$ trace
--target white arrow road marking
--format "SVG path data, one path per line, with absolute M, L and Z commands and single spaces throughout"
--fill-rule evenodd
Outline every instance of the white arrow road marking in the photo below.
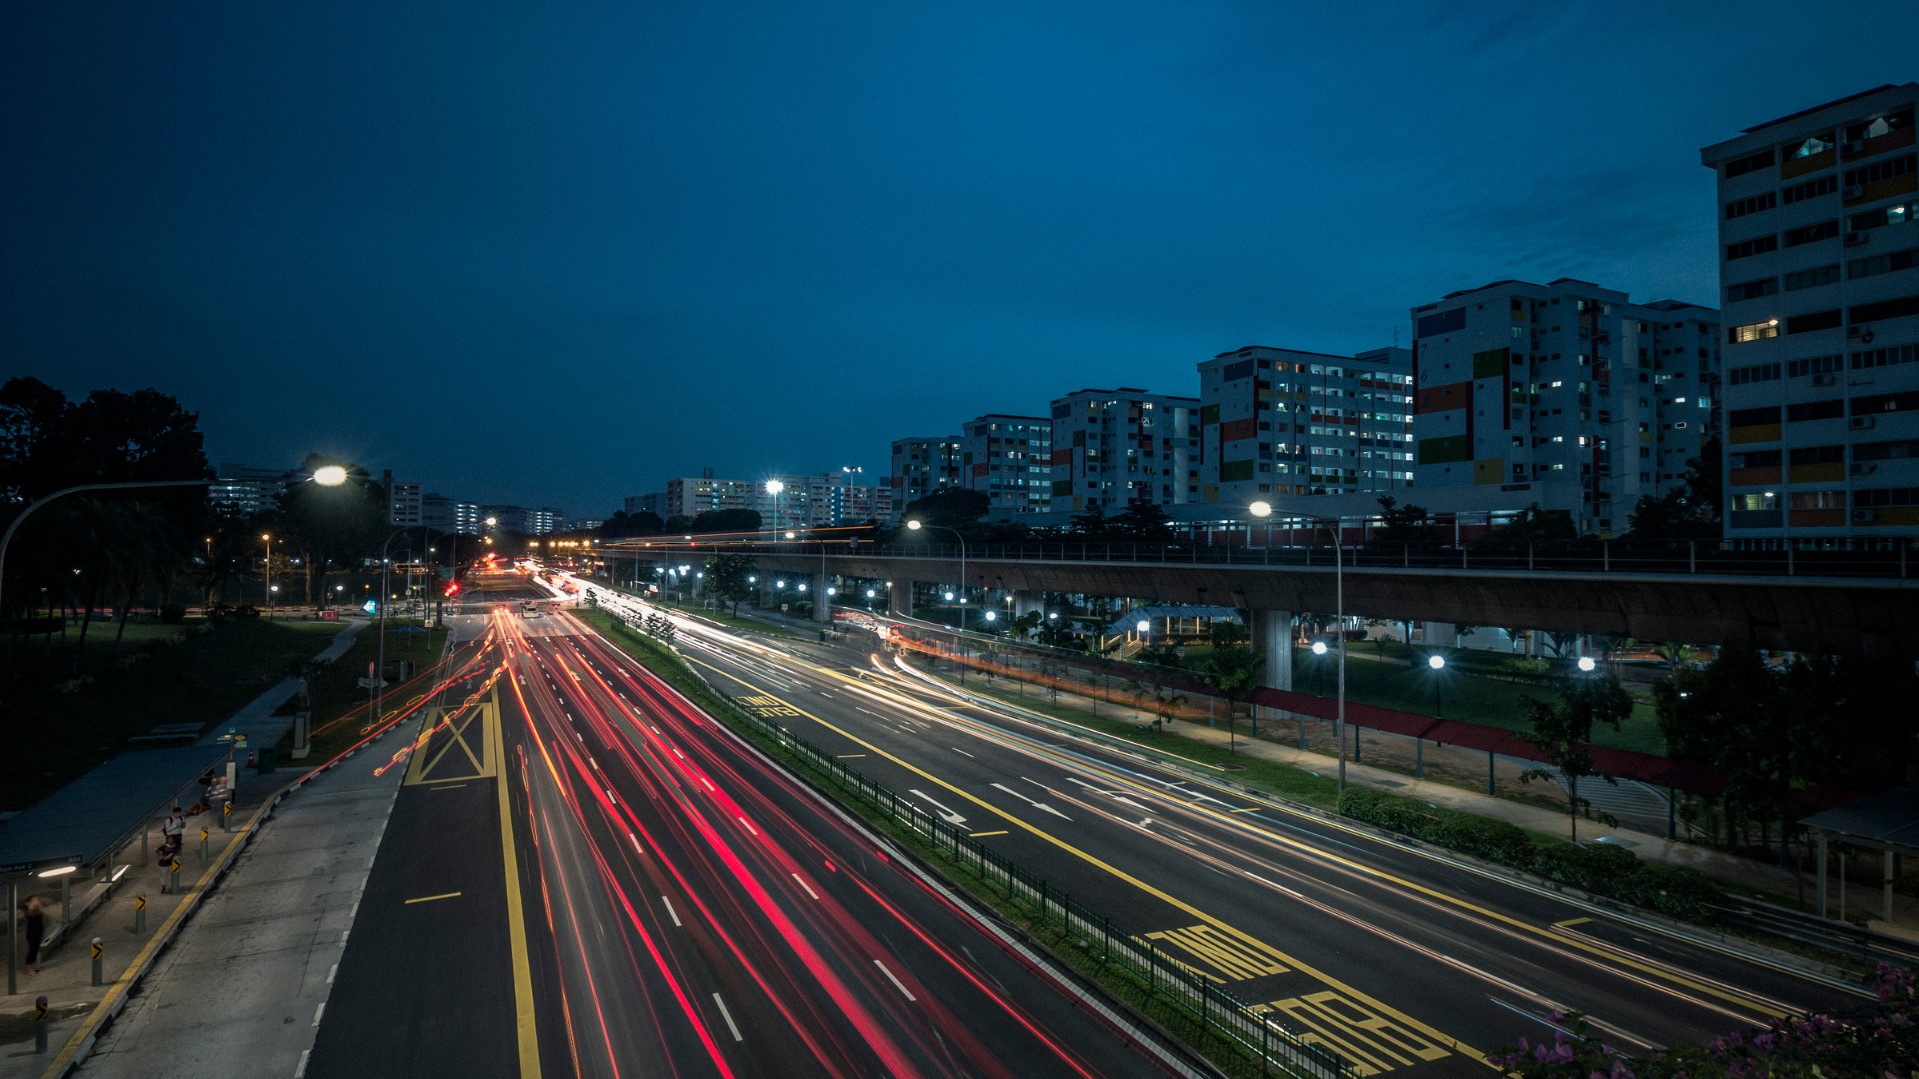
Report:
M 1066 820 L 1072 820 L 1052 807 L 1035 801 L 1027 796 L 1000 783 L 994 783 L 992 786 L 1016 797 L 1035 808 L 1052 814 Z
M 951 810 L 923 792 L 916 789 L 909 789 L 909 793 L 929 803 L 937 809 L 941 818 L 949 824 L 956 825 L 965 824 L 965 817 Z

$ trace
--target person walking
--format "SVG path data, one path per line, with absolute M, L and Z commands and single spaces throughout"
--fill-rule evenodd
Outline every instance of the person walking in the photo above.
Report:
M 162 829 L 163 838 L 162 849 L 172 848 L 178 850 L 182 841 L 185 824 L 185 819 L 181 807 L 176 805 L 167 819 L 163 822 Z
M 40 952 L 46 931 L 45 920 L 45 903 L 38 894 L 30 894 L 21 901 L 19 906 L 23 917 L 26 940 L 25 965 L 29 974 L 37 974 L 40 970 Z

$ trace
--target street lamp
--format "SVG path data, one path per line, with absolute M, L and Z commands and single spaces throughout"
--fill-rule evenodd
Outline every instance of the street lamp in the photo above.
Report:
M 778 531 L 782 525 L 780 506 L 780 497 L 786 485 L 780 479 L 769 479 L 765 484 L 765 491 L 773 496 L 775 509 L 773 523 L 774 538 L 778 540 Z
M 1443 677 L 1441 673 L 1446 665 L 1446 661 L 1443 656 L 1436 654 L 1430 656 L 1427 662 L 1429 667 L 1434 673 L 1435 703 L 1435 717 L 1443 719 L 1443 701 L 1442 697 Z
M 1594 670 L 1596 665 L 1594 659 L 1589 656 L 1580 656 L 1577 662 L 1578 669 L 1583 673 L 1590 673 Z
M 261 537 L 266 545 L 265 576 L 265 586 L 267 610 L 267 616 L 271 621 L 273 612 L 271 574 L 271 546 L 272 538 L 270 534 L 263 533 Z
M 937 528 L 952 533 L 958 542 L 960 550 L 959 616 L 959 627 L 961 634 L 965 633 L 965 597 L 964 592 L 966 584 L 966 547 L 963 535 L 953 528 L 946 526 L 927 524 L 918 520 L 907 520 L 906 527 L 911 531 L 918 531 L 928 528 Z
M 34 501 L 9 523 L 4 533 L 0 533 L 0 586 L 4 583 L 5 554 L 16 531 L 28 516 L 47 503 L 67 495 L 87 491 L 137 489 L 196 486 L 204 487 L 216 481 L 209 479 L 184 479 L 180 480 L 135 481 L 80 484 L 60 489 Z M 345 482 L 347 476 L 345 470 L 338 466 L 323 466 L 306 478 L 323 486 L 337 486 Z M 0 604 L 0 617 L 4 616 L 4 604 Z
M 1336 614 L 1336 626 L 1338 645 L 1335 733 L 1338 755 L 1337 792 L 1342 796 L 1346 784 L 1347 754 L 1344 732 L 1346 713 L 1346 668 L 1347 640 L 1343 602 L 1343 560 L 1342 539 L 1337 518 L 1309 517 L 1315 526 L 1328 525 L 1335 552 Z M 1264 519 L 1271 515 L 1273 508 L 1269 502 L 1261 500 L 1250 503 L 1249 510 L 1253 516 Z

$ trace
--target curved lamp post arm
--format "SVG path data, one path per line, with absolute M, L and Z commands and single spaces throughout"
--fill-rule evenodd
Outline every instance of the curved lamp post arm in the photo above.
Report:
M 30 503 L 7 527 L 4 534 L 0 534 L 0 596 L 3 596 L 5 555 L 12 538 L 24 520 L 36 510 L 53 501 L 69 494 L 91 491 L 200 486 L 207 486 L 217 481 L 213 479 L 194 479 L 188 480 L 137 481 L 82 484 L 63 488 Z M 4 617 L 4 603 L 0 601 L 0 617 Z

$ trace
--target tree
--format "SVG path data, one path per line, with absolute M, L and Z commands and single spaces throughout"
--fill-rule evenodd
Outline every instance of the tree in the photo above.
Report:
M 1590 752 L 1589 744 L 1595 724 L 1604 724 L 1616 730 L 1632 709 L 1632 700 L 1614 675 L 1593 673 L 1561 679 L 1559 702 L 1551 702 L 1524 696 L 1530 730 L 1526 737 L 1545 751 L 1547 761 L 1567 779 L 1571 838 L 1577 842 L 1577 822 L 1582 802 L 1576 793 L 1579 777 L 1599 775 Z M 1523 773 L 1522 781 L 1550 777 L 1550 773 L 1540 768 Z M 1608 783 L 1617 782 L 1606 776 Z
M 720 601 L 731 603 L 733 616 L 738 617 L 738 601 L 753 596 L 755 587 L 751 579 L 756 573 L 756 561 L 752 555 L 730 554 L 716 554 L 708 558 L 704 565 L 705 585 Z
M 980 521 L 990 509 L 990 499 L 984 492 L 961 488 L 946 488 L 927 495 L 908 504 L 901 513 L 900 520 L 917 520 L 923 524 L 953 529 L 969 538 L 973 538 Z
M 281 495 L 278 516 L 250 523 L 262 526 L 252 531 L 254 542 L 262 531 L 274 535 L 277 554 L 297 549 L 306 567 L 308 594 L 324 594 L 326 574 L 336 565 L 357 567 L 380 555 L 388 534 L 388 503 L 385 488 L 362 467 L 321 454 L 309 454 L 301 467 L 308 473 L 331 464 L 346 468 L 347 482 L 333 488 L 311 483 L 294 483 Z
M 749 532 L 756 531 L 761 527 L 762 519 L 759 511 L 749 508 L 731 508 L 718 510 L 703 511 L 694 517 L 688 529 L 694 533 Z
M 1067 534 L 1085 541 L 1105 540 L 1111 537 L 1111 524 L 1102 506 L 1094 505 L 1082 512 L 1072 516 L 1067 527 Z
M 1513 520 L 1489 531 L 1468 545 L 1475 550 L 1515 546 L 1538 542 L 1574 540 L 1578 538 L 1577 527 L 1573 524 L 1570 514 L 1564 511 L 1545 511 L 1535 502 L 1528 506 Z
M 1135 501 L 1127 504 L 1123 510 L 1107 524 L 1111 538 L 1145 542 L 1168 542 L 1176 537 L 1163 507 L 1153 503 L 1142 501 Z
M 1201 665 L 1202 675 L 1216 693 L 1225 700 L 1230 744 L 1234 750 L 1234 702 L 1247 699 L 1257 685 L 1264 654 L 1247 646 L 1248 633 L 1238 621 L 1214 620 L 1208 629 L 1213 650 Z M 1254 733 L 1258 732 L 1254 719 Z
M 1428 511 L 1423 507 L 1411 504 L 1399 506 L 1396 499 L 1390 496 L 1382 496 L 1377 500 L 1381 508 L 1380 523 L 1373 531 L 1370 544 L 1375 547 L 1427 547 L 1439 545 L 1438 531 L 1430 524 Z
M 602 524 L 598 532 L 599 537 L 606 539 L 615 539 L 660 534 L 666 523 L 655 513 L 646 510 L 630 514 L 622 510 L 617 511 Z

